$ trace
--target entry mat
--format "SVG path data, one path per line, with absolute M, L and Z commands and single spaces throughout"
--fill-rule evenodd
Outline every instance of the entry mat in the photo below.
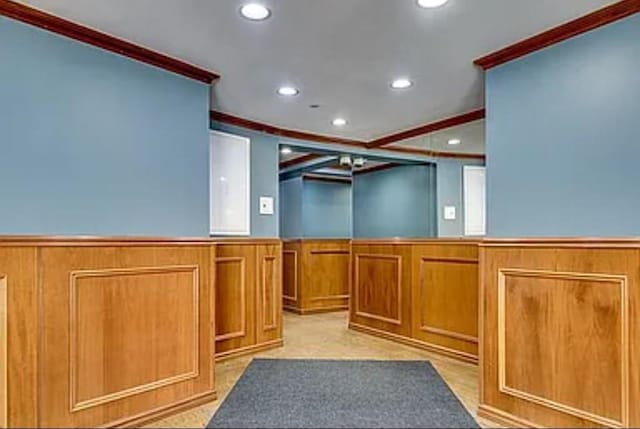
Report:
M 425 361 L 274 360 L 270 359 L 256 359 L 250 364 L 209 423 L 206 428 L 478 428 L 477 423 L 458 400 L 430 363 Z

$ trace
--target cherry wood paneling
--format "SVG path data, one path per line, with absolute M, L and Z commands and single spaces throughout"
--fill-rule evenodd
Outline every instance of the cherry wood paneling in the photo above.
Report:
M 412 278 L 411 265 L 411 245 L 361 244 L 354 241 L 352 246 L 353 264 L 352 303 L 351 308 L 351 323 L 409 337 L 411 329 L 411 282 Z
M 285 309 L 300 314 L 309 314 L 321 312 L 343 311 L 349 309 L 350 262 L 350 239 L 301 239 L 285 241 L 284 248 L 285 292 L 284 303 Z
M 418 239 L 390 240 L 354 240 L 352 244 L 353 265 L 352 304 L 350 320 L 351 328 L 406 344 L 430 350 L 472 363 L 477 362 L 478 349 L 478 242 L 471 240 Z
M 215 264 L 216 288 L 216 359 L 220 360 L 265 349 L 282 345 L 282 246 L 279 240 L 231 239 L 227 240 L 217 240 Z
M 461 358 L 472 362 L 477 361 L 478 327 L 478 242 L 461 242 L 420 245 L 414 246 L 414 282 L 412 302 L 413 317 L 412 337 L 430 344 L 448 349 L 451 353 L 456 354 Z
M 41 305 L 40 309 L 39 406 L 38 426 L 55 427 L 86 427 L 123 424 L 131 419 L 177 406 L 187 401 L 214 397 L 212 348 L 212 287 L 209 261 L 211 246 L 173 247 L 168 245 L 137 247 L 45 247 L 38 249 L 38 286 Z
M 535 240 L 487 241 L 481 246 L 481 389 L 480 414 L 498 421 L 523 421 L 535 426 L 566 427 L 634 427 L 640 425 L 640 383 L 639 374 L 637 313 L 640 254 L 638 241 L 577 241 L 556 239 L 548 242 Z

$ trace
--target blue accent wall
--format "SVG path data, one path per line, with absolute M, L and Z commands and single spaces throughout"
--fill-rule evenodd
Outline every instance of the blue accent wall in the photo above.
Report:
M 359 238 L 406 237 L 435 237 L 437 233 L 436 204 L 436 174 L 434 165 L 408 165 L 355 176 L 353 186 L 353 221 L 354 237 Z
M 492 236 L 640 236 L 640 84 L 640 13 L 506 64 L 489 71 L 486 78 L 487 116 L 487 198 L 488 234 Z
M 0 16 L 0 234 L 204 236 L 208 234 L 208 122 L 209 86 Z
M 278 183 L 279 177 L 279 138 L 268 134 L 256 132 L 239 127 L 213 122 L 210 126 L 214 129 L 249 138 L 251 141 L 250 145 L 251 171 L 250 187 L 251 209 L 251 236 L 258 238 L 279 238 L 279 187 Z M 259 197 L 274 197 L 274 215 L 260 215 L 259 210 Z
M 325 182 L 313 180 L 303 180 L 303 197 L 302 201 L 303 229 L 303 236 L 309 238 L 352 238 L 352 187 L 350 183 Z
M 469 159 L 470 160 L 447 159 L 438 159 L 436 168 L 437 170 L 437 192 L 438 206 L 437 210 L 438 222 L 438 237 L 459 237 L 464 236 L 464 218 L 463 175 L 463 166 L 470 165 L 480 166 L 484 165 L 484 161 Z M 444 220 L 444 206 L 452 206 L 456 207 L 456 220 Z
M 303 182 L 302 177 L 298 177 L 280 182 L 280 190 L 279 194 L 280 198 L 279 210 L 280 216 L 280 238 L 302 238 L 304 235 L 303 231 L 302 210 L 303 188 Z

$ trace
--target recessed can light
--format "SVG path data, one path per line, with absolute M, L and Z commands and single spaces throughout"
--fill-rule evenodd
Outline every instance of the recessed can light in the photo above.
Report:
M 343 118 L 335 118 L 334 120 L 333 118 L 332 124 L 339 127 L 344 126 L 347 124 L 347 120 Z
M 413 83 L 410 79 L 406 78 L 400 78 L 395 80 L 391 83 L 391 87 L 394 89 L 405 89 L 410 87 L 414 84 Z
M 445 4 L 449 0 L 417 0 L 417 2 L 420 7 L 427 8 L 434 8 L 439 7 Z
M 292 153 L 292 149 L 288 147 L 283 147 L 280 152 L 284 155 L 288 155 Z
M 450 139 L 449 141 L 448 139 L 448 144 L 451 145 L 458 145 L 462 142 L 461 141 L 460 139 Z
M 259 3 L 247 3 L 241 7 L 240 12 L 244 17 L 250 20 L 258 21 L 266 19 L 270 16 L 271 12 L 267 7 Z
M 282 86 L 284 87 L 280 87 L 277 91 L 278 94 L 282 96 L 295 96 L 299 94 L 299 90 L 297 88 L 289 86 Z

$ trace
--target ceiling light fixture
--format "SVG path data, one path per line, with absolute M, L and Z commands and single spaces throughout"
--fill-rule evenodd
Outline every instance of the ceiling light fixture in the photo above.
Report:
M 265 6 L 259 3 L 247 3 L 241 7 L 240 12 L 242 16 L 250 20 L 259 21 L 267 19 L 271 14 L 270 10 Z
M 332 122 L 333 125 L 339 127 L 344 126 L 347 124 L 347 120 L 343 118 L 335 118 Z
M 394 89 L 405 89 L 410 87 L 414 84 L 413 83 L 410 79 L 404 78 L 400 78 L 395 80 L 391 83 L 391 87 Z
M 434 8 L 439 7 L 445 4 L 449 0 L 417 0 L 418 5 L 423 8 Z
M 460 139 L 450 139 L 449 141 L 448 139 L 448 144 L 451 145 L 458 145 L 462 142 L 461 141 Z
M 282 86 L 284 87 L 280 87 L 277 91 L 278 94 L 282 96 L 295 96 L 299 94 L 299 90 L 297 88 L 289 86 Z
M 292 149 L 288 147 L 283 147 L 280 152 L 284 155 L 288 155 L 292 153 Z

